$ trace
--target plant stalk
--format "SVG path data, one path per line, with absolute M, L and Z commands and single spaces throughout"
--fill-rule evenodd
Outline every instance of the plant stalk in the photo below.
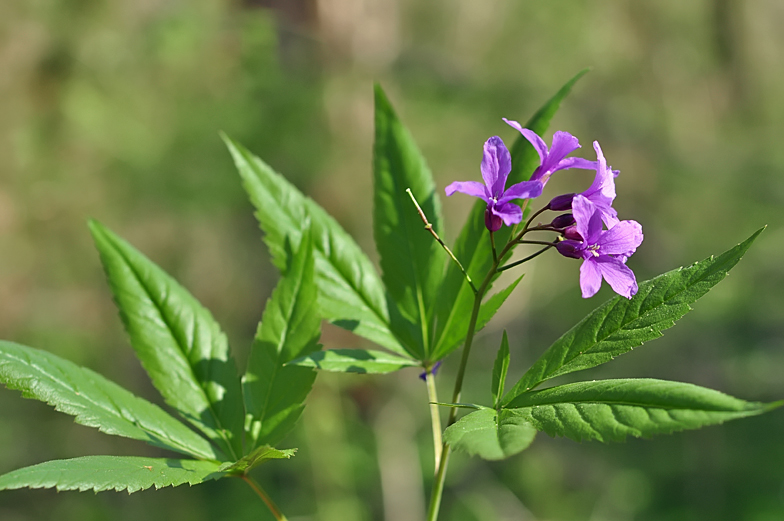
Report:
M 430 405 L 431 420 L 433 435 L 435 458 L 435 462 L 434 473 L 438 473 L 442 452 L 442 429 L 440 415 L 440 408 L 438 404 L 437 392 L 435 382 L 435 376 L 430 370 L 426 370 L 425 377 Z
M 247 475 L 244 474 L 240 476 L 259 496 L 268 508 L 277 521 L 288 521 L 286 517 L 258 483 L 254 479 Z

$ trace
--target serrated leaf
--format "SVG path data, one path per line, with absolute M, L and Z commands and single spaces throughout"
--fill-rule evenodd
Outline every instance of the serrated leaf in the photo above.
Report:
M 374 238 L 379 255 L 383 281 L 387 290 L 391 329 L 412 356 L 423 361 L 431 351 L 430 336 L 431 311 L 443 271 L 444 257 L 439 245 L 423 228 L 423 223 L 405 190 L 410 189 L 434 227 L 441 230 L 440 203 L 431 174 L 411 135 L 398 118 L 380 86 L 375 85 L 375 138 L 373 152 L 374 190 Z
M 486 326 L 517 286 L 524 276 L 522 275 L 504 289 L 493 295 L 481 304 L 476 325 L 475 332 L 479 332 Z M 438 348 L 431 357 L 434 361 L 442 359 L 459 347 L 466 337 L 468 329 L 468 322 L 465 318 L 447 331 L 442 339 Z M 469 316 L 472 309 L 469 309 Z
M 535 428 L 523 418 L 507 410 L 481 409 L 465 416 L 446 429 L 444 433 L 444 440 L 453 448 L 489 460 L 499 460 L 507 458 L 522 451 L 530 445 L 537 432 Z
M 470 315 L 474 296 L 470 286 L 465 282 L 462 272 L 456 265 L 449 264 L 439 290 L 439 299 L 436 304 L 436 344 L 434 351 L 440 353 L 448 353 L 456 347 L 452 342 L 457 335 L 449 329 L 462 329 L 465 317 Z M 464 226 L 455 242 L 454 252 L 474 281 L 482 281 L 492 265 L 491 245 L 489 234 L 484 223 L 486 203 L 480 200 L 475 202 Z M 522 135 L 518 135 L 510 151 L 512 158 L 512 168 L 507 181 L 507 187 L 529 179 L 539 161 L 539 156 L 527 140 Z M 524 126 L 541 135 L 546 131 L 553 116 L 573 86 L 589 69 L 585 69 L 573 77 L 528 120 Z M 495 235 L 495 241 L 498 248 L 502 248 L 511 237 L 512 228 L 504 226 Z M 526 211 L 531 209 L 529 204 Z M 446 344 L 452 344 L 451 348 Z
M 218 445 L 229 457 L 236 458 L 242 454 L 243 408 L 240 383 L 234 362 L 230 355 L 226 337 L 208 310 L 172 278 L 140 252 L 96 221 L 90 221 L 90 227 L 123 322 L 137 356 L 165 401 Z
M 500 404 L 500 400 L 503 395 L 504 387 L 510 361 L 510 355 L 508 339 L 506 330 L 504 330 L 500 347 L 493 367 L 491 391 L 493 398 L 494 407 L 498 408 Z
M 692 309 L 689 305 L 701 297 L 726 276 L 731 268 L 736 265 L 763 229 L 763 227 L 745 241 L 716 258 L 711 257 L 685 268 L 676 269 L 640 284 L 638 293 L 630 300 L 617 296 L 596 309 L 556 341 L 534 364 L 523 376 L 504 399 L 506 403 L 553 377 L 593 367 L 607 362 L 615 357 L 662 335 L 662 331 L 674 325 L 676 321 Z
M 312 386 L 317 374 L 306 368 L 283 365 L 292 360 L 319 350 L 319 343 L 321 319 L 318 312 L 313 249 L 310 229 L 307 222 L 297 252 L 287 255 L 288 265 L 285 276 L 281 279 L 267 303 L 251 349 L 247 371 L 243 378 L 243 390 L 247 417 L 246 421 L 250 450 L 261 444 L 273 445 L 282 439 L 294 426 L 304 407 L 303 403 Z
M 297 449 L 276 449 L 268 445 L 262 445 L 236 462 L 232 463 L 226 463 L 221 467 L 221 471 L 232 474 L 246 474 L 251 470 L 267 460 L 274 459 L 289 459 L 296 453 Z
M 407 353 L 391 332 L 383 285 L 371 262 L 349 234 L 314 201 L 304 195 L 268 165 L 230 138 L 223 137 L 243 181 L 243 185 L 256 209 L 255 215 L 265 235 L 264 240 L 270 251 L 273 263 L 284 274 L 289 259 L 284 243 L 289 240 L 293 249 L 299 248 L 303 224 L 309 217 L 313 236 L 319 311 L 324 318 L 341 327 L 401 354 Z
M 628 436 L 645 437 L 722 423 L 729 420 L 761 414 L 784 403 L 765 404 L 740 400 L 720 392 L 685 383 L 648 379 L 622 379 L 574 383 L 522 394 L 506 406 L 510 412 L 552 436 L 565 436 L 575 440 L 622 441 Z
M 387 374 L 408 367 L 420 366 L 420 362 L 381 351 L 357 349 L 330 349 L 313 353 L 307 356 L 292 361 L 288 365 L 295 365 L 333 372 L 344 372 L 364 374 Z
M 71 490 L 100 492 L 109 490 L 135 492 L 153 487 L 157 489 L 185 484 L 194 485 L 222 477 L 226 474 L 219 471 L 221 464 L 213 461 L 205 461 L 123 456 L 87 456 L 73 459 L 50 461 L 13 471 L 0 477 L 0 490 L 27 488 L 55 488 L 59 491 Z
M 91 370 L 77 365 L 51 353 L 5 341 L 0 341 L 0 381 L 10 389 L 22 391 L 23 397 L 44 401 L 59 411 L 74 416 L 76 423 L 96 428 L 105 433 L 144 441 L 152 445 L 203 459 L 217 459 L 221 458 L 209 442 L 172 417 L 157 406 L 135 395 Z

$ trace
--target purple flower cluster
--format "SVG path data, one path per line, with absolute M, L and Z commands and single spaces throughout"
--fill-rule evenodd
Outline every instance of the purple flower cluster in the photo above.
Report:
M 547 229 L 560 232 L 559 240 L 553 244 L 559 253 L 567 257 L 584 259 L 580 271 L 580 285 L 584 299 L 593 296 L 599 290 L 603 277 L 615 292 L 629 299 L 637 292 L 637 283 L 633 272 L 626 265 L 626 261 L 636 250 L 644 239 L 640 223 L 630 220 L 620 221 L 612 204 L 616 196 L 615 179 L 619 172 L 610 168 L 597 141 L 593 143 L 597 158 L 596 162 L 567 156 L 580 147 L 578 139 L 567 132 L 557 131 L 550 147 L 534 132 L 521 126 L 517 121 L 503 120 L 520 132 L 531 144 L 539 155 L 540 162 L 529 180 L 506 187 L 507 178 L 511 170 L 511 156 L 500 137 L 494 136 L 487 140 L 480 169 L 484 183 L 472 181 L 450 183 L 445 189 L 447 197 L 457 192 L 480 198 L 488 204 L 485 213 L 485 226 L 492 232 L 498 231 L 503 225 L 510 226 L 522 222 L 523 214 L 521 207 L 511 201 L 518 199 L 532 199 L 540 196 L 546 184 L 554 172 L 572 168 L 594 170 L 596 174 L 591 186 L 585 192 L 564 194 L 553 198 L 543 210 L 568 211 L 572 213 L 558 215 Z

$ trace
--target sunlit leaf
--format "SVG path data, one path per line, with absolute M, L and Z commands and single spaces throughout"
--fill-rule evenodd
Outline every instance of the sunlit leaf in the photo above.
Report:
M 365 374 L 384 374 L 393 372 L 406 367 L 420 366 L 419 362 L 415 360 L 380 351 L 357 349 L 331 349 L 313 353 L 309 356 L 293 360 L 290 364 L 333 372 L 345 372 Z
M 221 468 L 222 472 L 234 474 L 244 474 L 266 461 L 273 459 L 289 459 L 296 453 L 297 449 L 286 449 L 282 450 L 276 449 L 267 445 L 262 445 L 236 462 L 232 463 L 225 463 Z
M 537 433 L 536 429 L 521 416 L 507 410 L 481 409 L 465 416 L 446 429 L 444 433 L 444 439 L 453 448 L 489 460 L 501 460 L 520 452 L 529 446 Z
M 493 367 L 491 391 L 493 398 L 494 407 L 498 407 L 500 400 L 503 395 L 505 382 L 510 362 L 510 355 L 508 339 L 506 331 L 504 330 L 501 344 Z

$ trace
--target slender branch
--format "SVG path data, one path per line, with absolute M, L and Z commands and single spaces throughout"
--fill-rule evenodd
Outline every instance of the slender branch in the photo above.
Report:
M 538 256 L 554 246 L 551 244 L 546 246 L 535 253 L 526 257 L 523 259 L 506 265 L 496 269 L 497 272 L 502 272 L 506 270 L 514 267 L 524 263 Z
M 286 517 L 258 483 L 254 479 L 247 475 L 244 474 L 240 476 L 259 496 L 264 502 L 277 521 L 288 521 Z
M 467 281 L 475 294 L 478 292 L 471 278 L 468 274 L 463 266 L 449 248 L 438 235 L 424 213 L 414 196 L 410 188 L 405 189 L 416 207 L 420 217 L 425 224 L 425 227 L 443 248 L 454 262 L 458 265 Z
M 557 244 L 556 243 L 544 241 L 530 240 L 518 240 L 517 242 L 520 244 L 534 244 L 551 246 L 555 246 Z
M 430 405 L 431 420 L 433 435 L 435 458 L 435 472 L 438 473 L 442 450 L 442 431 L 440 415 L 440 408 L 437 404 L 438 400 L 435 382 L 435 376 L 430 370 L 425 369 L 425 377 Z
M 494 232 L 490 230 L 490 237 L 492 254 L 494 263 L 498 263 L 498 258 L 496 248 L 494 236 Z

